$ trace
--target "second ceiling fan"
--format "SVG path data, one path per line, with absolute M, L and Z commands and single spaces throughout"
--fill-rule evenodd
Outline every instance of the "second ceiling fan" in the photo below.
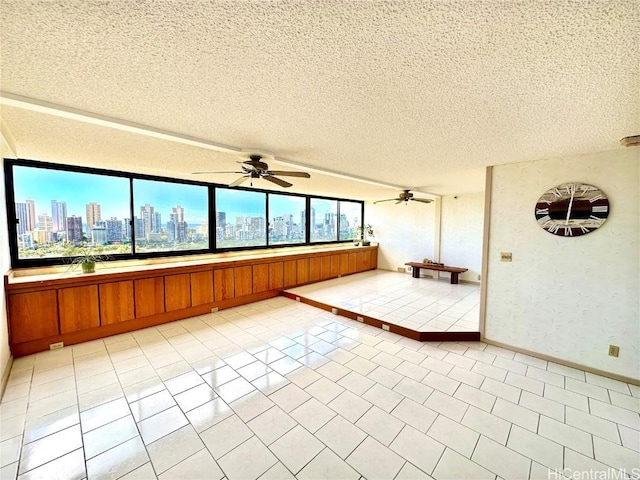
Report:
M 248 179 L 257 179 L 261 178 L 285 188 L 292 187 L 291 183 L 276 177 L 279 176 L 285 176 L 305 178 L 310 178 L 310 173 L 299 171 L 283 171 L 269 170 L 268 164 L 262 161 L 262 155 L 258 154 L 249 154 L 249 160 L 239 162 L 243 171 L 207 172 L 192 172 L 195 174 L 222 173 L 232 173 L 243 174 L 228 186 L 232 187 L 239 186 Z
M 373 203 L 375 204 L 383 202 L 392 201 L 396 201 L 396 205 L 404 202 L 406 204 L 410 201 L 414 201 L 424 203 L 430 203 L 434 200 L 429 199 L 419 198 L 414 197 L 414 194 L 409 191 L 411 190 L 406 189 L 399 193 L 397 198 L 388 199 L 375 201 Z

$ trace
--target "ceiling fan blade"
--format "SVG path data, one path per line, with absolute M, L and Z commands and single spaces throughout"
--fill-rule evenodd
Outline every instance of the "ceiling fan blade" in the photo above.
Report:
M 241 177 L 240 177 L 229 185 L 230 187 L 234 187 L 239 185 L 246 181 L 249 177 L 247 176 L 243 176 Z
M 410 200 L 419 202 L 424 203 L 432 203 L 433 200 L 429 199 L 413 198 L 410 199 Z
M 239 174 L 243 174 L 247 172 L 229 171 L 199 171 L 197 172 L 191 172 L 191 174 L 226 174 L 230 173 Z
M 375 204 L 385 202 L 391 201 L 395 201 L 399 200 L 396 198 L 392 198 L 394 199 L 389 199 L 374 201 L 373 203 Z
M 262 177 L 266 180 L 285 188 L 290 187 L 293 185 L 290 183 L 275 177 L 266 175 Z
M 286 176 L 297 177 L 306 178 L 310 178 L 310 174 L 306 172 L 296 171 L 268 171 L 267 173 L 271 175 Z

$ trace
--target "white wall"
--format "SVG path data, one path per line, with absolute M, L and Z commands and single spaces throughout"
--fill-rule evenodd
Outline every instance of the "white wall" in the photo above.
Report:
M 425 204 L 417 202 L 409 202 L 409 204 L 397 204 L 390 202 L 375 204 L 367 202 L 365 206 L 365 223 L 370 223 L 373 227 L 375 235 L 374 241 L 379 242 L 378 269 L 397 271 L 397 267 L 404 266 L 405 262 L 420 261 L 425 257 L 432 259 L 436 256 L 435 248 L 436 222 L 436 202 Z
M 485 335 L 487 339 L 552 356 L 560 359 L 628 377 L 640 378 L 640 148 L 627 148 L 605 152 L 507 165 L 493 167 Z M 599 187 L 609 198 L 611 210 L 606 223 L 594 232 L 577 238 L 564 238 L 550 234 L 539 227 L 534 217 L 534 205 L 544 191 L 558 184 L 572 181 L 588 183 Z M 616 359 L 607 355 L 609 343 L 620 346 L 620 357 Z M 513 263 L 499 262 L 499 252 L 513 252 Z
M 459 267 L 468 268 L 467 272 L 463 273 L 459 278 L 478 283 L 482 264 L 482 248 L 484 217 L 484 193 L 442 197 L 440 256 L 440 261 L 447 265 Z
M 10 257 L 8 240 L 7 223 L 7 215 L 5 197 L 5 192 L 4 175 L 2 175 L 2 181 L 0 181 L 0 275 L 4 276 L 10 270 Z M 9 374 L 5 370 L 9 362 L 10 356 L 8 333 L 8 319 L 6 309 L 5 293 L 4 286 L 0 287 L 0 383 L 4 378 L 5 374 Z M 4 160 L 0 157 L 0 172 L 4 172 Z M 2 389 L 1 382 L 0 384 L 0 392 Z

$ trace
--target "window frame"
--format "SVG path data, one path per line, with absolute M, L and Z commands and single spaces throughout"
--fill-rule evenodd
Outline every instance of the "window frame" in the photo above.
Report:
M 225 184 L 127 172 L 93 167 L 78 166 L 26 159 L 12 159 L 4 158 L 5 199 L 7 212 L 7 227 L 8 231 L 11 268 L 30 268 L 70 264 L 72 257 L 18 258 L 18 248 L 16 204 L 14 185 L 14 167 L 19 166 L 88 174 L 125 178 L 129 179 L 129 212 L 130 223 L 135 217 L 135 209 L 133 185 L 134 180 L 147 180 L 208 187 L 208 222 L 209 248 L 192 250 L 175 250 L 152 252 L 137 252 L 135 245 L 136 240 L 134 225 L 131 225 L 131 253 L 110 254 L 105 261 L 115 261 L 186 256 L 266 249 L 273 249 L 349 243 L 351 239 L 340 240 L 339 224 L 340 212 L 340 202 L 344 201 L 361 204 L 361 218 L 364 222 L 364 201 L 360 200 L 264 189 L 249 187 L 230 187 Z M 265 193 L 265 245 L 236 247 L 218 247 L 216 235 L 217 205 L 215 190 L 219 188 Z M 305 198 L 305 221 L 304 242 L 270 244 L 268 227 L 269 221 L 269 194 Z M 337 201 L 337 240 L 310 241 L 310 209 L 311 199 Z

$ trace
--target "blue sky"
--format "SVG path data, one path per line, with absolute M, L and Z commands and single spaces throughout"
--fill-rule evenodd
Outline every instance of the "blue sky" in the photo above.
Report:
M 51 200 L 63 201 L 67 202 L 67 214 L 82 216 L 86 222 L 86 204 L 92 202 L 98 203 L 101 207 L 101 213 L 103 220 L 113 216 L 122 219 L 130 217 L 129 204 L 129 180 L 126 178 L 17 166 L 14 169 L 14 180 L 15 202 L 21 202 L 30 199 L 35 201 L 36 214 L 45 213 L 51 214 Z M 134 212 L 138 217 L 140 206 L 148 203 L 161 213 L 163 222 L 168 221 L 171 208 L 180 205 L 185 208 L 185 218 L 188 223 L 198 223 L 207 218 L 208 200 L 207 187 L 145 180 L 134 180 L 135 205 Z

